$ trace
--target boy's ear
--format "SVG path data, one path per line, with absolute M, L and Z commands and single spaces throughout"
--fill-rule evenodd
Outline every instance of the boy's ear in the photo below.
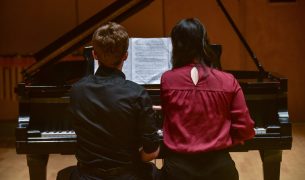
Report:
M 128 52 L 127 52 L 123 55 L 122 60 L 125 61 L 128 57 Z
M 95 60 L 98 60 L 97 57 L 96 53 L 93 49 L 92 51 L 92 55 Z

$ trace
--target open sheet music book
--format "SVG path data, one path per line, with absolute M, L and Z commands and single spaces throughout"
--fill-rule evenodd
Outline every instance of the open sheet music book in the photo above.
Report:
M 171 60 L 172 46 L 170 38 L 130 38 L 129 41 L 128 55 L 128 59 L 124 63 L 122 70 L 126 76 L 126 79 L 135 82 L 139 84 L 160 84 L 160 80 L 162 73 L 170 69 L 171 69 Z M 94 72 L 97 70 L 98 66 L 97 61 L 95 61 Z

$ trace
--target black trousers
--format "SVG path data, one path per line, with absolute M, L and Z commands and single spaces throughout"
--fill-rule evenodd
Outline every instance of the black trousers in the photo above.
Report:
M 219 152 L 213 152 L 191 155 L 180 154 L 174 153 L 169 153 L 165 159 L 164 164 L 162 170 L 162 179 L 165 180 L 238 180 L 239 178 L 238 172 L 233 161 L 228 152 L 221 151 Z
M 97 169 L 93 168 L 83 168 L 78 165 L 79 166 L 71 166 L 64 169 L 58 172 L 57 179 L 58 180 L 160 180 L 161 173 L 159 169 L 157 169 L 155 165 L 151 163 L 144 163 L 139 166 L 129 168 L 121 170 L 120 168 L 108 171 L 101 171 Z

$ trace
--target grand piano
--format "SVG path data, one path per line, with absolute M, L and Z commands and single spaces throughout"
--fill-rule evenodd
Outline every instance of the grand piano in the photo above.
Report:
M 94 30 L 102 24 L 109 21 L 121 22 L 144 7 L 150 4 L 153 0 L 118 0 L 113 3 L 92 17 L 35 54 L 36 62 L 23 71 L 24 78 L 24 82 L 18 84 L 16 91 L 19 97 L 19 116 L 17 121 L 16 134 L 16 152 L 19 154 L 26 154 L 30 177 L 31 180 L 41 180 L 46 179 L 47 165 L 49 154 L 74 154 L 76 149 L 76 135 L 73 129 L 72 121 L 68 111 L 69 95 L 71 84 L 92 71 L 92 60 L 88 53 L 88 49 L 84 48 L 84 56 L 74 61 L 65 61 L 61 59 L 76 49 L 82 48 L 89 41 Z M 288 114 L 287 107 L 287 79 L 279 75 L 265 71 L 234 23 L 220 0 L 216 1 L 254 61 L 258 71 L 227 71 L 234 75 L 238 80 L 244 92 L 251 115 L 255 122 L 255 129 L 256 133 L 255 138 L 245 142 L 245 144 L 231 148 L 230 151 L 234 152 L 238 151 L 243 152 L 253 150 L 257 150 L 260 152 L 265 180 L 279 180 L 280 176 L 280 168 L 282 157 L 282 151 L 291 149 L 292 143 L 291 125 Z M 151 96 L 153 100 L 154 105 L 160 105 L 159 92 L 159 85 L 144 85 Z M 158 120 L 160 128 L 162 128 L 162 114 L 157 109 L 155 115 Z

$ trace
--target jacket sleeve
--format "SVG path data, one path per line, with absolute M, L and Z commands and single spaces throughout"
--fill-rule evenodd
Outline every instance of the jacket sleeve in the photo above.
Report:
M 140 109 L 138 121 L 138 128 L 140 132 L 142 146 L 145 153 L 151 153 L 157 150 L 159 146 L 159 136 L 157 132 L 156 120 L 154 114 L 154 112 L 152 108 L 152 104 L 151 99 L 146 90 L 143 90 L 140 94 L 138 101 L 138 102 Z
M 243 92 L 241 88 L 236 79 L 234 79 L 233 84 L 234 89 L 233 94 L 233 98 L 232 98 L 230 110 L 232 122 L 231 123 L 231 127 L 230 134 L 232 139 L 232 143 L 233 145 L 238 144 L 242 144 L 245 140 L 253 138 L 255 134 L 254 127 L 254 122 L 250 116 Z

